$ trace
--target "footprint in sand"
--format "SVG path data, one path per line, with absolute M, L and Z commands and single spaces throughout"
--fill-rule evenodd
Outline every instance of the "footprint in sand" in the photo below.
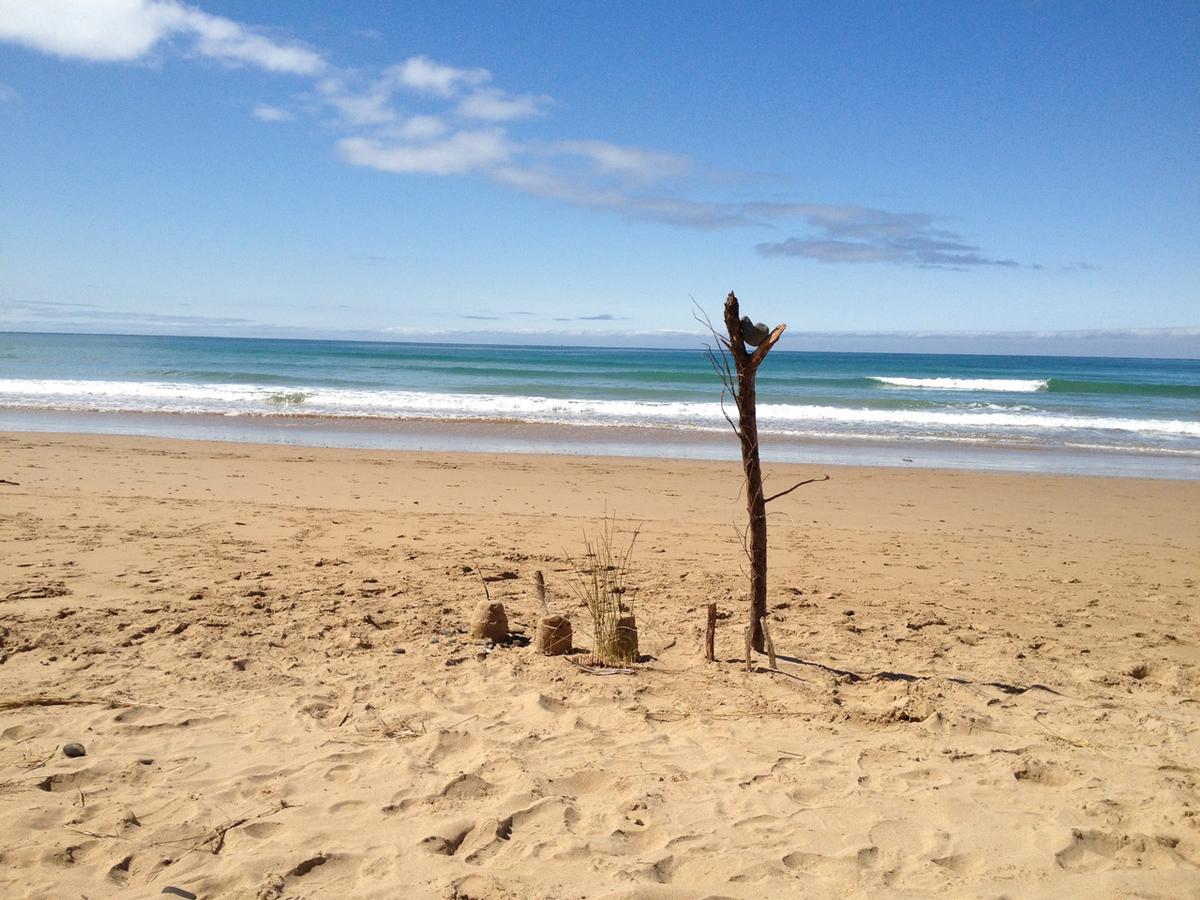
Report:
M 495 786 L 484 779 L 472 774 L 464 773 L 454 778 L 444 786 L 437 796 L 447 798 L 461 800 L 482 798 L 492 792 Z
M 431 853 L 448 856 L 454 856 L 475 827 L 474 822 L 462 822 L 439 829 L 442 833 L 428 836 L 420 842 L 420 846 Z
M 1172 837 L 1073 829 L 1068 845 L 1054 855 L 1060 868 L 1082 872 L 1142 868 L 1198 868 L 1196 864 L 1182 856 L 1177 849 L 1179 841 Z

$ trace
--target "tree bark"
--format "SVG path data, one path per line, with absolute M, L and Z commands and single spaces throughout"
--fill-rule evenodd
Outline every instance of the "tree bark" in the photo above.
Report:
M 747 509 L 749 518 L 747 551 L 750 563 L 750 607 L 749 614 L 750 644 L 760 653 L 765 650 L 761 621 L 767 613 L 767 533 L 766 500 L 763 489 L 756 416 L 756 370 L 782 334 L 787 325 L 779 324 L 755 350 L 748 351 L 743 338 L 739 302 L 734 293 L 730 292 L 724 305 L 724 320 L 729 336 L 729 349 L 734 361 L 737 385 L 735 400 L 738 411 L 738 433 L 746 484 Z

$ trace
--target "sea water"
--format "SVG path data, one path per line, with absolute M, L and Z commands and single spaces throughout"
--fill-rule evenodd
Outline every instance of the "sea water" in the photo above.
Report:
M 532 423 L 578 429 L 645 428 L 649 435 L 671 432 L 677 440 L 645 440 L 646 455 L 668 455 L 662 448 L 688 438 L 729 432 L 723 411 L 735 412 L 702 348 L 677 350 L 567 348 L 221 338 L 0 333 L 0 427 L 17 428 L 35 411 L 158 414 L 158 434 L 173 419 L 185 434 L 187 417 L 214 416 L 288 423 L 288 434 L 367 420 L 394 422 L 435 421 Z M 1200 463 L 1200 361 L 1063 357 L 794 352 L 776 348 L 758 375 L 758 419 L 763 438 L 780 446 L 839 444 L 914 446 L 929 445 L 1137 455 L 1146 474 L 1154 474 L 1155 460 L 1184 459 Z M 74 415 L 70 421 L 87 423 L 87 415 Z

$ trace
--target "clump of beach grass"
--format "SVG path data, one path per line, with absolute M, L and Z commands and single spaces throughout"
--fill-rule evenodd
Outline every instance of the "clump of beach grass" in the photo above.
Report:
M 637 630 L 633 607 L 633 596 L 628 584 L 632 557 L 640 526 L 626 532 L 620 528 L 615 516 L 606 514 L 600 527 L 593 533 L 584 532 L 584 554 L 581 558 L 566 557 L 574 575 L 570 584 L 575 595 L 588 610 L 592 622 L 593 664 L 607 666 L 626 666 L 638 660 Z

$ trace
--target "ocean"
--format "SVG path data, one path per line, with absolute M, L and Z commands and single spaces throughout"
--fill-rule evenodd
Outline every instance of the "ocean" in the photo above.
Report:
M 555 426 L 553 449 L 594 448 L 608 428 L 621 435 L 620 452 L 662 455 L 731 456 L 737 451 L 721 411 L 721 386 L 701 348 L 673 350 L 562 348 L 256 339 L 0 333 L 0 428 L 136 432 L 196 437 L 195 422 L 205 422 L 203 436 L 411 448 L 410 426 L 446 422 L 508 425 L 504 449 L 521 449 L 520 425 Z M 845 448 L 848 461 L 911 463 L 916 451 L 927 465 L 965 459 L 970 467 L 1200 477 L 1200 361 L 1061 357 L 793 352 L 777 348 L 760 370 L 758 418 L 766 455 L 784 459 L 829 458 L 830 448 Z M 479 444 L 481 431 L 462 430 L 467 449 L 495 449 Z

